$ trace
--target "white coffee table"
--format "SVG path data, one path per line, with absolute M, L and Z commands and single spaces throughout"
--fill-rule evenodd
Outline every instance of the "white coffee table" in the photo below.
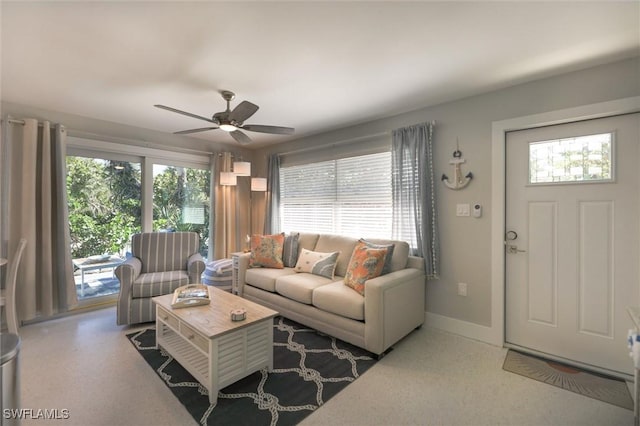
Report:
M 152 298 L 156 306 L 156 346 L 161 346 L 201 383 L 209 392 L 209 402 L 215 406 L 219 390 L 263 368 L 273 370 L 273 319 L 278 312 L 213 287 L 208 287 L 212 303 L 208 305 L 176 309 L 171 309 L 172 294 Z M 244 309 L 248 312 L 244 321 L 232 321 L 230 312 L 236 309 Z

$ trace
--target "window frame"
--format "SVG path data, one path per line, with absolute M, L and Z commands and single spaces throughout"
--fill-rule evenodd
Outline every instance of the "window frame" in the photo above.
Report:
M 362 237 L 392 239 L 392 216 L 393 212 L 392 181 L 392 155 L 388 146 L 383 149 L 370 150 L 365 152 L 359 150 L 349 153 L 344 153 L 336 158 L 313 157 L 318 161 L 295 162 L 280 166 L 280 229 L 285 232 L 293 231 L 327 233 L 352 236 L 357 238 Z M 375 232 L 375 227 L 356 227 L 357 231 L 350 233 L 344 231 L 350 226 L 348 221 L 342 221 L 347 210 L 343 208 L 346 204 L 342 198 L 345 193 L 340 191 L 341 186 L 339 179 L 341 175 L 340 164 L 347 167 L 349 162 L 356 164 L 367 160 L 363 157 L 378 156 L 385 157 L 387 163 L 384 167 L 388 170 L 387 176 L 388 180 L 388 187 L 386 194 L 386 201 L 379 203 L 380 197 L 364 201 L 384 206 L 388 209 L 385 220 L 387 221 L 384 234 Z M 282 186 L 287 184 L 285 174 L 287 168 L 302 168 L 325 163 L 333 163 L 333 180 L 334 191 L 331 199 L 326 199 L 324 205 L 331 205 L 331 229 L 321 228 L 289 229 L 285 215 L 287 199 L 285 192 L 287 188 Z M 351 171 L 357 171 L 354 166 Z M 309 204 L 313 204 L 313 198 Z M 362 233 L 367 235 L 360 235 Z
M 181 152 L 159 147 L 143 147 L 136 145 L 126 145 L 122 143 L 111 142 L 68 135 L 67 142 L 66 157 L 78 156 L 88 158 L 97 158 L 107 160 L 135 162 L 140 163 L 141 173 L 141 203 L 142 207 L 141 228 L 142 232 L 152 232 L 153 228 L 153 168 L 155 164 L 166 166 L 184 167 L 211 171 L 212 179 L 214 170 L 213 153 L 195 152 Z M 118 297 L 117 293 L 111 295 L 88 298 L 79 301 L 78 307 L 83 308 L 116 301 Z M 214 209 L 210 207 L 209 228 L 209 236 L 214 235 Z M 209 250 L 209 257 L 211 257 L 213 250 Z M 215 183 L 211 182 L 212 189 Z
M 582 134 L 544 140 L 528 141 L 527 148 L 526 173 L 527 173 L 526 182 L 526 187 L 569 185 L 602 184 L 616 183 L 616 132 L 613 130 L 589 134 Z M 559 181 L 537 182 L 532 182 L 531 165 L 531 147 L 532 145 L 569 139 L 578 139 L 593 136 L 604 135 L 606 134 L 610 135 L 609 165 L 610 177 L 605 179 L 593 179 L 573 180 Z
M 138 162 L 141 164 L 141 183 L 142 189 L 141 198 L 142 211 L 141 224 L 142 232 L 153 232 L 153 166 L 158 165 L 213 170 L 212 153 L 190 152 L 182 152 L 162 149 L 158 147 L 148 147 L 134 146 L 111 142 L 74 136 L 67 136 L 67 156 L 80 156 L 90 158 L 99 158 L 108 160 Z M 210 212 L 210 229 L 213 223 L 213 208 Z M 209 229 L 209 234 L 213 236 L 213 230 Z

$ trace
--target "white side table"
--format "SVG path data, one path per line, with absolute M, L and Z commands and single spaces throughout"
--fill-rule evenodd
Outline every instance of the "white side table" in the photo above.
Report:
M 243 252 L 235 252 L 231 253 L 232 263 L 232 294 L 239 295 L 239 283 L 238 279 L 239 261 L 239 257 L 245 253 Z

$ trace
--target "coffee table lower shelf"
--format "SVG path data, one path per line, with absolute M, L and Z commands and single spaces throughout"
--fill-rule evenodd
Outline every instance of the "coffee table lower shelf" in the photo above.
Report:
M 226 386 L 235 382 L 248 375 L 265 368 L 271 371 L 273 367 L 273 323 L 271 317 L 243 328 L 236 329 L 222 335 L 209 338 L 203 335 L 180 319 L 161 307 L 156 305 L 156 345 L 162 347 L 172 356 L 208 390 L 210 404 L 216 405 L 218 391 Z

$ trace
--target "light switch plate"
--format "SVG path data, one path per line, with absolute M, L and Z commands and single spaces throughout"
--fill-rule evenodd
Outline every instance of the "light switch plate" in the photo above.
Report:
M 470 205 L 468 204 L 457 204 L 456 213 L 457 216 L 470 216 Z

